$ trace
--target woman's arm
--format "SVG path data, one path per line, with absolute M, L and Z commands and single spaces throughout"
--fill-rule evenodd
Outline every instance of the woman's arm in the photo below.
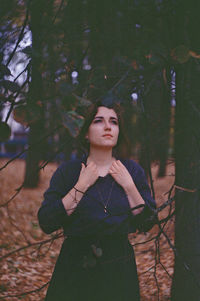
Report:
M 68 171 L 71 167 L 69 163 L 65 165 L 62 165 L 56 170 L 51 179 L 49 187 L 44 194 L 44 199 L 40 208 L 38 212 L 38 218 L 41 229 L 46 233 L 49 234 L 59 229 L 69 222 L 69 216 L 66 211 L 63 204 L 62 199 L 68 192 L 73 185 L 69 180 L 68 175 Z
M 86 190 L 95 182 L 98 177 L 98 173 L 96 171 L 96 167 L 94 164 L 90 164 L 86 167 L 82 164 L 81 171 L 73 173 L 72 170 L 77 169 L 77 166 L 68 166 L 67 170 L 62 170 L 62 168 L 58 168 L 54 174 L 50 182 L 50 186 L 44 195 L 44 200 L 38 212 L 38 218 L 40 226 L 45 233 L 49 234 L 57 230 L 66 225 L 70 222 L 70 215 L 73 213 Z M 80 171 L 80 164 L 78 168 Z
M 153 225 L 155 223 L 156 217 L 154 213 L 156 206 L 154 199 L 152 198 L 150 189 L 148 184 L 143 170 L 138 164 L 134 165 L 131 171 L 128 170 L 121 161 L 117 160 L 113 164 L 110 169 L 110 173 L 113 177 L 123 188 L 126 193 L 130 206 L 132 212 L 132 216 L 134 217 L 133 221 L 141 231 L 146 231 L 150 229 Z M 141 208 L 133 210 L 133 209 L 141 204 Z
M 137 170 L 134 181 L 136 186 L 142 197 L 145 202 L 145 206 L 141 212 L 141 213 L 136 216 L 135 217 L 133 221 L 137 228 L 140 232 L 145 232 L 149 230 L 158 222 L 158 218 L 156 212 L 155 213 L 156 205 L 155 200 L 152 198 L 151 191 L 146 178 L 145 173 L 141 166 L 137 165 Z
M 93 185 L 96 181 L 99 175 L 98 176 L 98 171 L 96 166 L 92 161 L 91 164 L 90 162 L 86 168 L 82 162 L 82 165 L 78 181 L 77 182 L 74 186 L 63 199 L 62 201 L 65 208 L 66 212 L 68 212 L 68 215 L 72 214 L 73 212 L 76 208 L 79 202 L 89 187 Z
M 124 190 L 127 196 L 129 202 L 130 208 L 133 208 L 139 205 L 145 205 L 145 202 L 138 190 L 128 170 L 127 169 L 120 160 L 116 160 L 112 165 L 109 171 L 109 172 L 118 184 L 120 184 Z M 137 209 L 132 211 L 133 216 L 134 215 L 139 214 L 143 209 L 144 208 L 139 208 Z

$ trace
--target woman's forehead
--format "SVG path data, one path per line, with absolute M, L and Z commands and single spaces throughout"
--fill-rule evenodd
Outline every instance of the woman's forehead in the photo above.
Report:
M 99 106 L 96 114 L 95 117 L 99 116 L 104 117 L 113 117 L 118 119 L 117 113 L 111 108 L 107 108 L 107 107 L 100 106 L 100 108 Z

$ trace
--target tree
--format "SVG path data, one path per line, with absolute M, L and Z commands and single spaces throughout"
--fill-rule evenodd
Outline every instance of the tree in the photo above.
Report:
M 32 34 L 32 45 L 31 68 L 31 80 L 29 86 L 28 98 L 27 103 L 29 110 L 33 113 L 35 109 L 35 119 L 30 123 L 29 140 L 29 144 L 31 147 L 27 153 L 26 164 L 26 172 L 24 182 L 24 187 L 33 187 L 37 186 L 39 179 L 39 174 L 38 170 L 39 162 L 42 158 L 44 143 L 41 139 L 44 135 L 44 125 L 45 125 L 43 108 L 39 106 L 40 102 L 44 99 L 43 86 L 41 64 L 42 66 L 42 55 L 44 44 L 43 45 L 44 33 L 44 22 L 45 20 L 44 15 L 46 6 L 44 1 L 39 1 L 35 0 L 37 1 L 30 2 L 30 27 Z
M 199 3 L 193 1 L 192 5 L 187 3 L 178 10 L 178 14 L 177 23 L 180 41 L 186 45 L 184 49 L 186 61 L 176 66 L 176 99 L 177 103 L 176 114 L 176 136 L 175 143 L 176 165 L 176 184 L 178 187 L 176 197 L 176 226 L 175 230 L 176 238 L 176 252 L 175 268 L 172 291 L 172 300 L 200 300 L 200 284 L 199 280 L 200 274 L 200 263 L 199 259 L 200 251 L 200 239 L 199 220 L 200 216 L 199 195 L 199 183 L 200 169 L 199 160 L 200 156 L 199 137 L 200 116 L 199 93 L 199 78 L 200 74 L 199 67 L 199 63 L 197 58 L 200 51 L 200 38 L 194 34 L 199 25 L 198 11 L 199 7 Z M 189 57 L 189 49 L 193 50 L 190 54 L 197 57 Z

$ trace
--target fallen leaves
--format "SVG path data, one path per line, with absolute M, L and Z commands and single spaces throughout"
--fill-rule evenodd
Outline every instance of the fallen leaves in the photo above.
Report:
M 34 246 L 22 249 L 20 252 L 14 253 L 1 261 L 0 276 L 0 299 L 7 295 L 17 297 L 8 297 L 4 300 L 9 300 L 16 301 L 20 300 L 31 301 L 38 301 L 43 300 L 46 292 L 47 284 L 50 279 L 57 257 L 59 253 L 63 238 L 59 238 L 42 245 L 36 243 L 51 238 L 41 231 L 38 224 L 37 213 L 43 198 L 43 194 L 48 186 L 52 174 L 57 167 L 55 163 L 49 163 L 41 173 L 41 180 L 38 189 L 22 189 L 9 204 L 8 209 L 4 207 L 0 209 L 1 228 L 0 245 L 0 256 L 3 256 L 19 248 L 22 248 L 30 244 L 34 244 Z M 140 284 L 141 296 L 141 301 L 153 300 L 158 300 L 158 292 L 161 301 L 170 300 L 170 294 L 171 278 L 168 276 L 173 276 L 173 252 L 170 248 L 164 236 L 161 233 L 159 241 L 159 255 L 156 256 L 156 248 L 155 239 L 144 244 L 140 244 L 154 237 L 158 234 L 158 226 L 155 226 L 151 231 L 145 234 L 130 234 L 129 239 L 134 246 Z M 0 198 L 0 204 L 2 204 L 16 193 L 16 189 L 22 184 L 24 175 L 25 161 L 18 159 L 11 163 L 4 169 L 0 173 L 0 181 L 1 185 Z M 173 182 L 173 176 L 167 176 L 164 178 L 156 179 L 157 165 L 153 165 L 152 169 L 158 206 L 167 200 L 167 195 L 163 194 L 169 190 Z M 172 218 L 165 227 L 165 232 L 173 243 L 173 236 L 174 222 Z M 168 207 L 159 214 L 159 218 L 163 218 L 168 215 L 169 209 Z M 167 174 L 174 174 L 174 169 L 173 164 L 168 165 Z M 37 290 L 43 287 L 41 290 L 22 296 L 16 296 L 26 292 Z M 3 166 L 7 160 L 0 159 L 0 166 Z

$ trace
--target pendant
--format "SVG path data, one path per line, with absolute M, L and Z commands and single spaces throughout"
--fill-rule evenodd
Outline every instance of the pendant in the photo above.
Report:
M 104 207 L 104 212 L 107 213 L 107 209 L 108 208 Z

